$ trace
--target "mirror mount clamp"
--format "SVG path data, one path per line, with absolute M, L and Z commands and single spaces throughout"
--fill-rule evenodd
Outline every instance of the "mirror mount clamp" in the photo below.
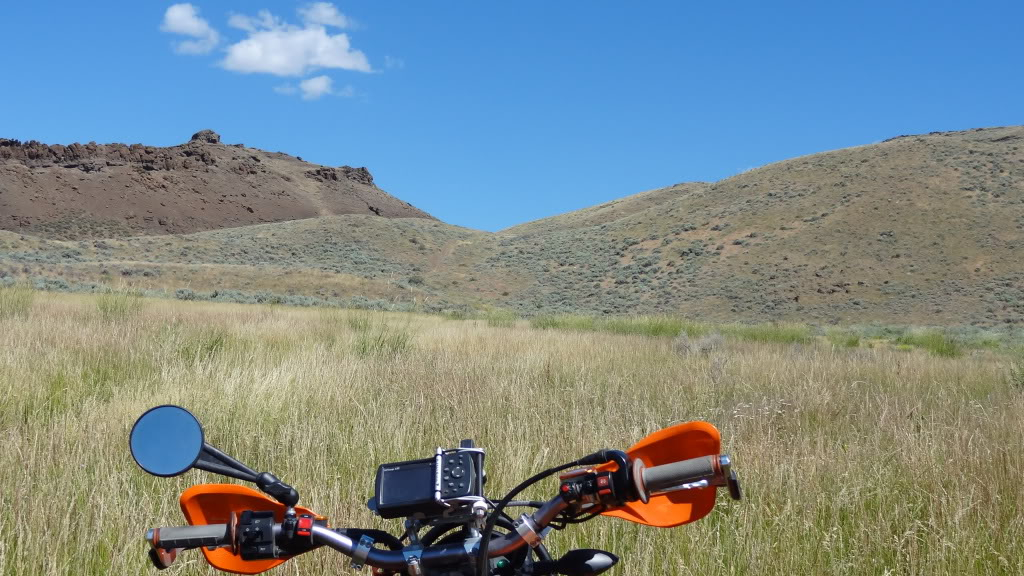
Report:
M 299 502 L 299 494 L 293 487 L 285 483 L 269 472 L 263 472 L 258 475 L 255 482 L 262 491 L 289 507 L 294 507 Z

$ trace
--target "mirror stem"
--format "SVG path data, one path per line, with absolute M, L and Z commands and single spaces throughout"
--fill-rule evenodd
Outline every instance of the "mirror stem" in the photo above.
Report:
M 202 452 L 193 467 L 203 470 L 250 482 L 257 482 L 258 473 L 221 451 L 207 443 L 204 443 Z

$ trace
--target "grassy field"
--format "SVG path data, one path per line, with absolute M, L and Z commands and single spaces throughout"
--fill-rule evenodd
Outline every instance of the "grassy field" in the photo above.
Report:
M 6 288 L 0 298 L 0 574 L 151 574 L 142 537 L 148 527 L 182 523 L 176 497 L 185 486 L 217 478 L 194 471 L 173 480 L 148 477 L 133 464 L 126 441 L 133 420 L 151 405 L 174 402 L 192 409 L 205 425 L 207 440 L 258 470 L 271 470 L 300 489 L 303 502 L 341 526 L 398 526 L 375 520 L 365 508 L 378 463 L 429 455 L 436 445 L 452 446 L 470 436 L 487 449 L 490 495 L 500 494 L 533 472 L 603 447 L 625 448 L 646 434 L 678 421 L 705 419 L 718 426 L 746 486 L 746 501 L 732 504 L 723 494 L 714 513 L 696 524 L 662 531 L 604 518 L 550 537 L 554 552 L 577 546 L 604 548 L 623 556 L 615 574 L 1018 574 L 1024 551 L 1024 358 L 1011 350 L 975 348 L 950 358 L 915 346 L 851 346 L 852 336 L 762 338 L 724 330 L 712 346 L 680 346 L 677 338 L 652 335 L 625 325 L 595 331 L 539 326 L 498 314 L 473 321 L 403 314 L 137 299 L 128 293 L 80 297 Z M 348 573 L 347 559 L 325 550 L 288 562 L 277 574 Z M 211 574 L 197 553 L 184 555 L 170 574 Z M 552 494 L 551 481 L 532 492 L 537 498 Z

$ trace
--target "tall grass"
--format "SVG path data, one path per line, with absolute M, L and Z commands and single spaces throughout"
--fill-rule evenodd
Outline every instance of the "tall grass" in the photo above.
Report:
M 936 356 L 951 358 L 959 356 L 963 353 L 963 348 L 960 342 L 945 331 L 933 330 L 908 331 L 896 338 L 895 343 L 924 349 Z
M 0 574 L 152 575 L 142 538 L 147 528 L 183 523 L 176 496 L 188 485 L 224 479 L 195 471 L 171 480 L 147 477 L 131 462 L 126 441 L 131 424 L 147 407 L 168 402 L 187 406 L 204 422 L 206 440 L 257 470 L 269 470 L 299 489 L 304 504 L 330 517 L 332 525 L 402 529 L 399 522 L 377 520 L 366 508 L 378 463 L 431 456 L 436 446 L 456 446 L 461 438 L 473 438 L 487 450 L 488 494 L 495 498 L 538 470 L 605 448 L 626 448 L 644 435 L 677 421 L 704 419 L 716 424 L 745 484 L 746 500 L 735 504 L 722 497 L 709 517 L 674 529 L 653 529 L 605 517 L 548 536 L 555 555 L 575 546 L 607 549 L 622 557 L 616 575 L 870 574 L 1013 574 L 1024 556 L 1024 489 L 1024 396 L 1007 375 L 1007 357 L 1000 352 L 942 358 L 922 349 L 903 353 L 886 347 L 842 349 L 823 341 L 795 345 L 730 337 L 724 346 L 678 354 L 671 339 L 634 334 L 508 329 L 426 316 L 370 315 L 350 326 L 347 312 L 149 300 L 132 323 L 109 322 L 96 314 L 97 298 L 39 293 L 28 318 L 6 318 L 0 341 Z M 290 561 L 280 574 L 347 574 L 347 560 L 324 548 Z M 174 574 L 210 575 L 197 552 L 182 553 Z M 371 345 L 382 326 L 408 344 L 391 356 L 388 344 Z M 543 499 L 554 494 L 558 484 L 548 480 L 523 495 Z M 366 354 L 356 352 L 362 338 L 367 338 Z
M 590 316 L 578 315 L 563 314 L 559 315 L 541 315 L 530 318 L 530 325 L 535 328 L 540 329 L 552 329 L 578 331 L 593 331 L 597 329 L 598 324 L 595 318 Z
M 831 328 L 826 333 L 826 337 L 833 346 L 845 348 L 858 348 L 861 344 L 861 336 L 853 330 L 843 329 Z
M 407 324 L 403 326 L 390 325 L 382 313 L 372 319 L 368 316 L 362 318 L 352 324 L 356 334 L 354 342 L 354 348 L 357 354 L 363 357 L 373 356 L 387 358 L 393 358 L 409 350 L 412 344 L 412 335 Z
M 688 321 L 681 318 L 670 316 L 643 316 L 599 318 L 591 316 L 575 315 L 540 315 L 532 318 L 530 322 L 532 327 L 540 329 L 558 329 L 562 330 L 607 332 L 616 334 L 674 338 L 682 334 L 689 336 L 701 336 L 711 333 L 715 333 L 737 340 L 755 342 L 792 343 L 803 343 L 812 341 L 815 337 L 812 328 L 806 325 L 790 323 L 740 324 L 730 324 L 718 325 Z
M 101 294 L 96 301 L 97 309 L 102 319 L 109 321 L 125 320 L 136 315 L 141 311 L 143 304 L 142 295 L 138 290 L 127 288 L 113 289 Z
M 17 285 L 9 286 L 0 285 L 0 319 L 7 318 L 14 318 L 23 319 L 27 317 L 31 310 L 35 293 L 30 287 Z
M 488 311 L 484 314 L 484 318 L 488 326 L 495 327 L 509 327 L 514 326 L 519 318 L 513 311 L 497 309 Z
M 801 324 L 757 324 L 751 325 L 735 324 L 719 326 L 720 333 L 743 341 L 767 343 L 806 343 L 811 341 L 814 336 L 809 326 Z
M 1024 395 L 1024 347 L 1022 349 L 1015 351 L 1008 368 L 1009 374 L 1009 381 L 1012 387 L 1020 393 Z

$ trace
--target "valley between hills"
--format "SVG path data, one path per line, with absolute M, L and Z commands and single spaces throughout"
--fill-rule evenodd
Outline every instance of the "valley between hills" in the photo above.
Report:
M 820 153 L 768 165 L 713 183 L 683 183 L 491 233 L 449 225 L 377 188 L 367 168 L 317 166 L 285 154 L 223 144 L 218 134 L 203 130 L 182 146 L 163 148 L 135 145 L 49 145 L 0 139 L 0 279 L 7 284 L 28 282 L 43 290 L 94 291 L 125 286 L 178 299 L 275 302 L 298 305 L 333 305 L 433 312 L 502 309 L 524 316 L 557 313 L 597 315 L 668 314 L 706 321 L 1008 326 L 1024 325 L 1024 126 L 896 137 L 880 143 Z

